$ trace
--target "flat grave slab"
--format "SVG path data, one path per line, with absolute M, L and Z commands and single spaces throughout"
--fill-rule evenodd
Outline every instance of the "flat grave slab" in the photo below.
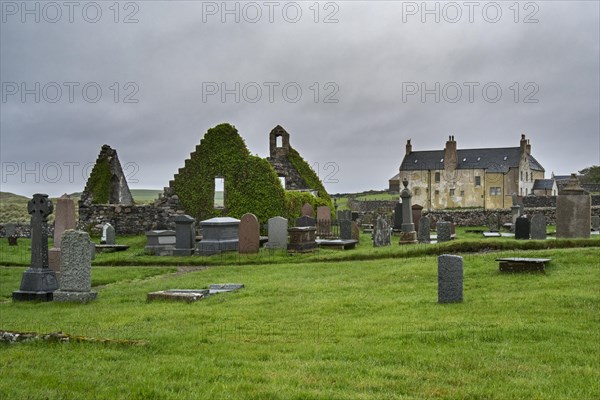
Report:
M 100 253 L 106 251 L 115 251 L 113 252 L 120 251 L 124 251 L 126 250 L 131 246 L 127 245 L 120 245 L 114 244 L 116 245 L 102 244 L 96 244 L 95 247 L 96 248 L 96 252 Z
M 315 240 L 319 246 L 338 249 L 344 250 L 351 249 L 355 248 L 358 241 L 356 240 L 350 240 L 334 239 L 330 240 L 320 239 Z
M 209 285 L 209 289 L 173 289 L 147 293 L 147 302 L 158 300 L 181 301 L 191 303 L 205 298 L 209 296 L 221 293 L 234 291 L 245 287 L 243 284 L 235 284 L 229 283 L 227 284 L 213 284 Z
M 483 236 L 486 238 L 491 237 L 502 237 L 502 234 L 499 232 L 483 232 Z
M 544 272 L 545 268 L 545 264 L 552 260 L 549 258 L 522 258 L 515 257 L 511 258 L 497 258 L 496 261 L 499 261 L 499 270 L 502 272 L 518 272 L 537 271 Z

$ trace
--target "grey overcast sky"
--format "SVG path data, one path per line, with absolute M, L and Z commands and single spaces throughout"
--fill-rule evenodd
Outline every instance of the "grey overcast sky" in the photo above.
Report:
M 460 148 L 515 147 L 524 132 L 531 141 L 533 154 L 546 169 L 546 174 L 567 174 L 600 162 L 599 1 L 469 2 L 344 1 L 328 2 L 75 1 L 71 2 L 1 1 L 0 43 L 2 94 L 0 122 L 1 136 L 2 190 L 27 195 L 40 191 L 54 196 L 83 189 L 87 172 L 105 142 L 117 150 L 132 188 L 161 188 L 166 186 L 209 128 L 226 121 L 236 126 L 252 153 L 268 157 L 268 133 L 280 123 L 291 134 L 291 143 L 322 177 L 330 194 L 386 188 L 388 179 L 398 172 L 407 139 L 412 138 L 413 150 L 442 149 L 449 135 L 454 135 Z

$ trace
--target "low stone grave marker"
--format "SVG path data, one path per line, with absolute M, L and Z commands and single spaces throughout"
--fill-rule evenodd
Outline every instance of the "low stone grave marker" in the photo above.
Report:
M 438 243 L 449 241 L 450 241 L 452 237 L 451 230 L 452 223 L 447 221 L 439 221 L 436 228 L 437 230 L 437 239 Z
M 463 258 L 455 255 L 440 255 L 438 258 L 438 303 L 449 303 L 462 302 L 463 298 Z
M 221 293 L 232 292 L 244 288 L 244 284 L 237 284 L 230 283 L 226 284 L 211 284 L 208 289 L 172 289 L 147 293 L 147 301 L 149 302 L 157 300 L 180 301 L 190 303 L 203 299 L 207 297 Z
M 92 257 L 89 234 L 85 232 L 73 230 L 66 230 L 62 236 L 61 245 L 61 263 L 60 267 L 61 275 L 59 290 L 55 291 L 53 295 L 53 300 L 60 302 L 75 302 L 86 303 L 96 298 L 97 293 L 91 290 L 91 263 Z
M 537 271 L 544 272 L 545 268 L 545 264 L 552 260 L 549 258 L 497 258 L 496 261 L 499 261 L 499 270 L 502 272 L 526 272 Z
M 531 239 L 536 240 L 546 240 L 547 236 L 547 228 L 546 221 L 544 215 L 540 213 L 535 213 L 531 220 L 530 229 Z
M 172 255 L 176 245 L 176 232 L 172 230 L 155 230 L 146 232 L 147 244 L 145 247 L 145 251 L 150 254 L 162 256 L 167 255 Z
M 527 240 L 530 239 L 530 222 L 528 218 L 524 216 L 523 216 L 516 218 L 515 227 L 515 239 Z

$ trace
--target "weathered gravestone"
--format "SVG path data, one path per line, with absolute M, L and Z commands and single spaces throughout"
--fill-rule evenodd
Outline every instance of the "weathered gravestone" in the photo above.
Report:
M 10 246 L 16 246 L 17 244 L 17 240 L 16 225 L 11 223 L 9 223 L 5 225 L 5 234 L 7 238 L 9 247 Z
M 391 231 L 388 223 L 385 217 L 379 215 L 377 218 L 373 233 L 373 246 L 376 247 L 389 246 L 391 243 Z
M 419 229 L 417 235 L 417 239 L 419 243 L 430 243 L 430 221 L 428 216 L 423 216 L 420 218 L 419 225 Z
M 447 221 L 439 221 L 436 226 L 437 232 L 437 239 L 438 243 L 449 241 L 451 240 L 451 227 L 452 223 Z
M 358 243 L 360 240 L 360 231 L 359 224 L 353 221 L 351 223 L 351 238 L 352 240 L 356 240 Z
M 411 208 L 412 208 L 412 218 L 415 229 L 418 234 L 420 218 L 421 220 L 423 213 L 423 208 L 425 208 L 418 204 L 413 204 Z
M 174 251 L 176 244 L 176 232 L 172 230 L 156 230 L 152 231 L 149 231 L 145 233 L 147 240 L 147 244 L 145 247 L 145 252 L 152 255 L 157 255 L 161 256 L 168 255 L 172 255 Z
M 528 218 L 524 216 L 523 216 L 516 218 L 515 229 L 515 239 L 521 239 L 528 240 L 530 237 L 530 222 Z
M 596 215 L 595 215 L 591 217 L 591 221 L 592 229 L 595 231 L 599 231 L 600 229 L 600 216 Z
M 196 245 L 196 240 L 195 219 L 188 215 L 179 215 L 174 218 L 175 226 L 175 249 L 173 249 L 173 255 L 180 256 L 188 256 L 194 253 Z
M 438 258 L 438 303 L 449 303 L 462 302 L 463 298 L 463 257 L 452 255 L 440 255 Z
M 287 249 L 288 235 L 288 220 L 282 217 L 279 216 L 268 219 L 268 242 L 267 246 L 272 249 Z
M 296 227 L 316 227 L 316 221 L 314 218 L 307 216 L 302 216 L 296 219 Z
M 345 240 L 352 240 L 352 221 L 348 220 L 342 220 L 339 222 L 340 230 L 340 239 Z
M 13 300 L 18 301 L 36 300 L 41 301 L 51 301 L 53 297 L 53 292 L 58 289 L 57 279 L 55 273 L 48 267 L 48 233 L 47 218 L 53 211 L 53 204 L 49 199 L 47 194 L 34 194 L 32 199 L 28 203 L 28 212 L 31 216 L 31 266 L 27 270 L 23 272 L 20 290 L 13 292 L 12 295 Z
M 105 244 L 108 245 L 115 245 L 116 243 L 115 233 L 115 229 L 110 223 L 106 223 L 104 227 L 105 227 Z
M 331 209 L 327 206 L 321 206 L 317 208 L 317 235 L 323 237 L 327 237 L 331 235 Z
M 498 214 L 493 213 L 493 214 L 488 215 L 487 219 L 486 220 L 487 227 L 490 232 L 499 232 L 500 228 L 500 223 Z
M 62 236 L 61 249 L 61 264 L 60 268 L 61 272 L 60 286 L 59 290 L 55 291 L 53 297 L 53 301 L 66 302 L 77 302 L 86 303 L 96 298 L 97 293 L 91 291 L 91 262 L 92 258 L 89 234 L 85 232 L 72 230 L 66 230 Z
M 49 267 L 55 271 L 58 280 L 60 283 L 60 272 L 61 242 L 63 233 L 67 230 L 76 228 L 75 203 L 67 194 L 63 194 L 57 201 L 55 212 L 53 243 L 53 247 L 49 251 Z
M 404 188 L 401 192 L 400 195 L 402 199 L 402 209 L 403 207 L 402 216 L 403 214 L 402 229 L 400 235 L 400 244 L 409 244 L 416 243 L 417 241 L 415 226 L 413 222 L 412 197 L 412 192 L 408 188 L 408 180 L 404 179 L 403 182 Z
M 581 187 L 575 174 L 572 174 L 567 184 L 562 191 L 560 191 L 557 197 L 556 210 L 556 238 L 590 238 L 591 212 L 591 195 Z
M 287 248 L 289 252 L 307 252 L 315 250 L 318 246 L 316 240 L 316 227 L 312 226 L 306 226 L 300 227 L 296 227 L 288 228 L 289 242 Z
M 301 216 L 307 216 L 311 217 L 314 215 L 314 211 L 312 206 L 308 203 L 306 203 L 302 206 L 301 211 Z
M 403 203 L 399 202 L 395 204 L 394 212 L 393 229 L 399 232 L 402 228 L 402 204 Z
M 260 226 L 257 217 L 251 213 L 247 213 L 241 217 L 239 225 L 239 244 L 238 251 L 242 254 L 251 254 L 258 253 L 260 248 Z
M 512 219 L 512 226 L 511 231 L 513 231 L 514 233 L 515 228 L 516 220 L 521 214 L 522 209 L 518 204 L 518 197 L 516 193 L 513 193 L 512 196 L 511 217 Z
M 530 229 L 531 239 L 536 240 L 544 240 L 548 237 L 546 231 L 547 227 L 545 218 L 544 214 L 537 213 L 533 215 L 531 220 Z

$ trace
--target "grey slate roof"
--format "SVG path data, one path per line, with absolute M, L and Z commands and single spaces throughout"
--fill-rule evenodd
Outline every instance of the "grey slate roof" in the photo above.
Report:
M 457 149 L 458 161 L 457 169 L 485 169 L 489 172 L 500 172 L 505 173 L 511 168 L 518 168 L 520 159 L 520 147 L 512 147 L 508 148 Z M 443 169 L 444 150 L 435 150 L 431 151 L 414 151 L 404 157 L 400 169 L 401 171 L 424 170 Z M 529 154 L 529 162 L 531 170 L 544 171 L 544 169 L 534 157 Z
M 551 190 L 553 189 L 554 181 L 553 179 L 536 179 L 533 186 L 533 190 Z

